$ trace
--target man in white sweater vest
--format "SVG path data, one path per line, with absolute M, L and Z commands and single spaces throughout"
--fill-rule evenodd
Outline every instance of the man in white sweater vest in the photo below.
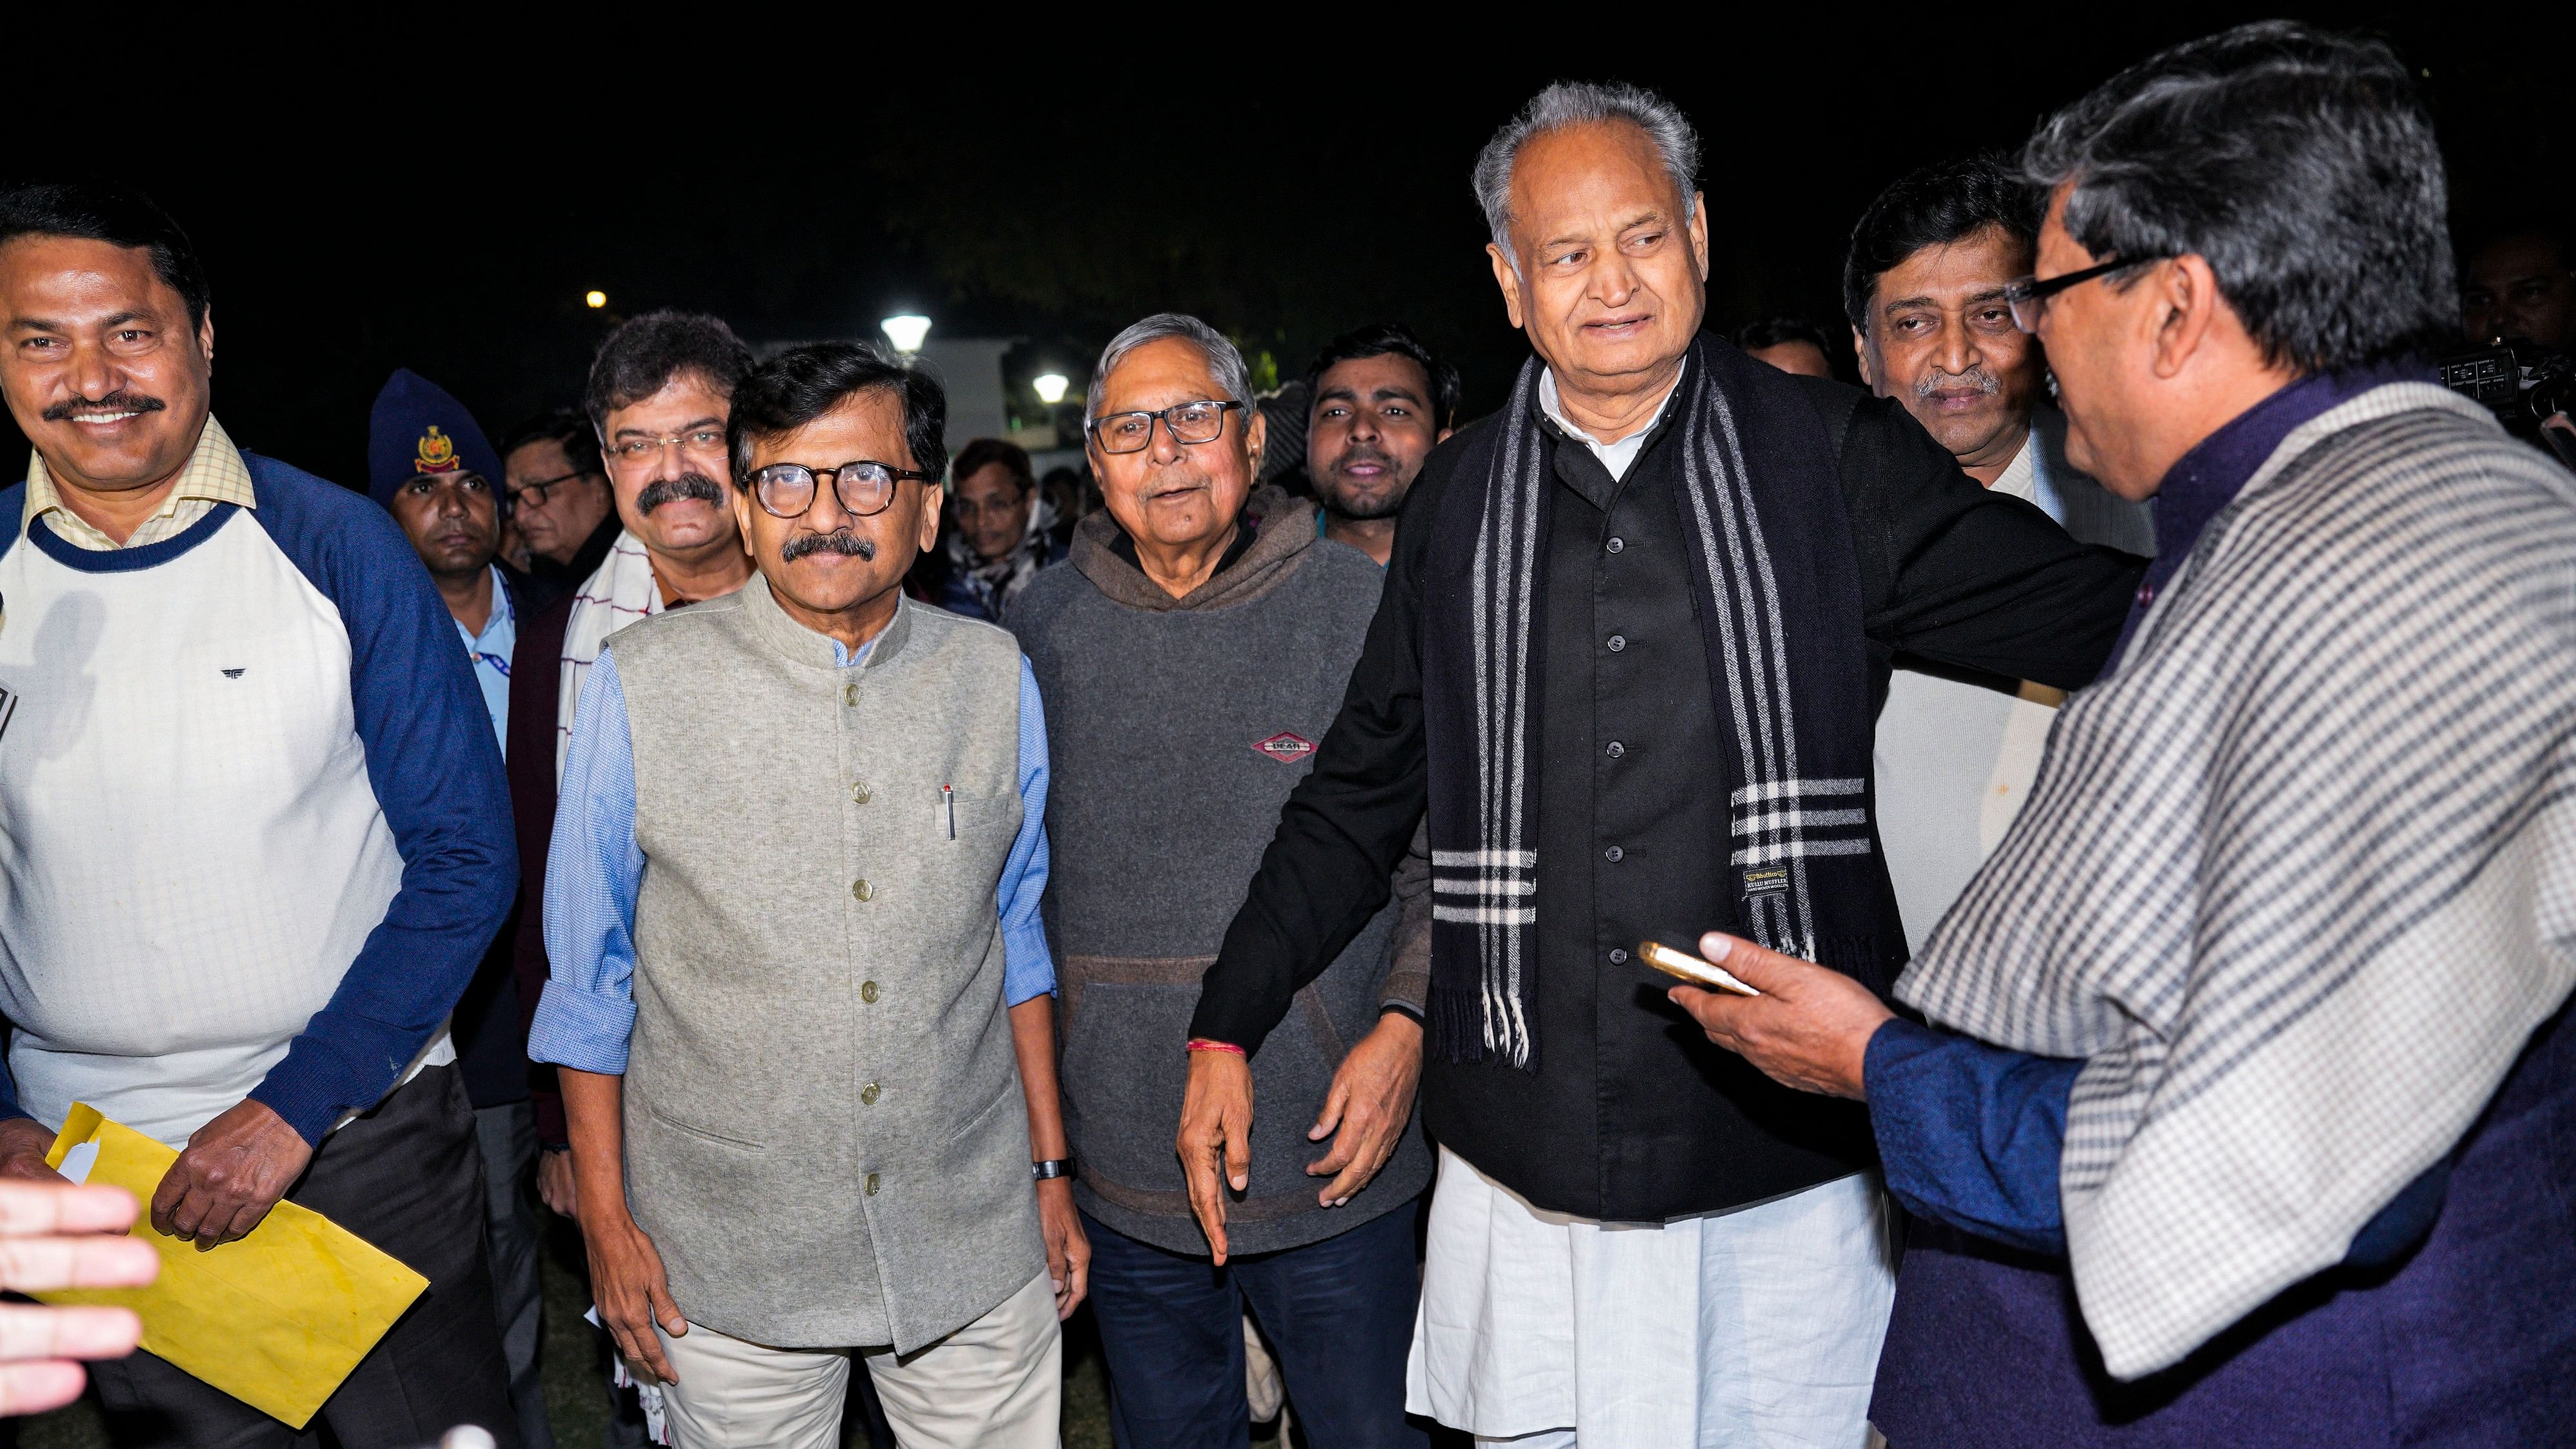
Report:
M 431 1287 L 325 1405 L 320 1418 L 347 1449 L 419 1445 L 466 1421 L 516 1445 L 483 1245 L 479 1156 L 446 1020 L 511 902 L 515 856 L 495 734 L 444 605 L 399 528 L 363 497 L 237 447 L 208 411 L 214 334 L 205 279 L 183 233 L 142 195 L 109 186 L 24 186 L 0 192 L 0 389 L 35 451 L 26 483 L 0 492 L 0 684 L 17 702 L 0 727 L 0 1008 L 14 1029 L 0 1083 L 0 1175 L 46 1179 L 45 1149 L 76 1101 L 181 1151 L 149 1204 L 152 1228 L 220 1253 L 288 1195 L 408 1263 Z M 121 1440 L 154 1444 L 290 1445 L 296 1432 L 146 1352 L 93 1371 Z
M 1845 266 L 1845 302 L 1863 381 L 1878 395 L 1899 400 L 1979 484 L 2039 507 L 2077 540 L 2143 555 L 2156 552 L 2151 504 L 2119 498 L 2066 460 L 2066 420 L 2044 397 L 2048 363 L 2038 340 L 2016 328 L 2002 293 L 2009 282 L 2031 271 L 2039 198 L 1994 160 L 1974 159 L 1926 166 L 1886 188 L 1856 224 Z M 2062 692 L 2024 681 L 1972 674 L 1902 654 L 1877 723 L 1874 748 L 1879 830 L 1909 947 L 1917 950 L 2008 828 L 2029 793 Z

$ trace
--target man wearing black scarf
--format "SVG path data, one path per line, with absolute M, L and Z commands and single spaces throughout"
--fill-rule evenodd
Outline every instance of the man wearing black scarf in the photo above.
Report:
M 1504 412 L 1463 430 L 1430 457 L 1401 516 L 1385 594 L 1348 694 L 1204 980 L 1192 1041 L 1255 1052 L 1292 1000 L 1386 900 L 1390 875 L 1428 810 L 1432 968 L 1422 1110 L 1442 1153 L 1407 1407 L 1478 1435 L 1544 1444 L 1770 1442 L 1858 1445 L 1893 1278 L 1867 1120 L 1852 1106 L 1799 1098 L 1710 1046 L 1632 955 L 1646 939 L 1691 942 L 1714 922 L 1886 990 L 1906 951 L 1875 828 L 1870 734 L 1895 652 L 2071 689 L 2089 682 L 2116 638 L 2143 561 L 2073 543 L 2031 505 L 1978 488 L 1899 406 L 1824 380 L 1784 375 L 1701 333 L 1709 252 L 1690 123 L 1659 96 L 1628 87 L 1556 84 L 1488 144 L 1475 173 L 1504 304 L 1535 349 Z M 1223 1253 L 1225 1188 L 1246 1180 L 1251 1077 L 1236 1051 L 1195 1050 L 1178 1143 L 1202 1225 Z

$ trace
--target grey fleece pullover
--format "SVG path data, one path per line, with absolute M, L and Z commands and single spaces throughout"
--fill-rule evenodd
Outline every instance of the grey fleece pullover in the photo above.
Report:
M 1195 592 L 1175 601 L 1113 548 L 1119 534 L 1106 513 L 1083 520 L 1066 561 L 1041 573 L 1012 604 L 1005 621 L 1032 662 L 1046 709 L 1052 777 L 1048 805 L 1052 865 L 1044 910 L 1062 989 L 1061 1070 L 1080 1207 L 1119 1232 L 1170 1251 L 1206 1254 L 1172 1147 L 1187 1076 L 1185 1045 L 1201 982 L 1276 826 L 1280 809 L 1336 714 L 1380 593 L 1382 573 L 1364 553 L 1317 539 L 1312 506 L 1271 489 L 1255 495 L 1246 513 L 1262 521 L 1250 547 Z M 1251 1190 L 1227 1209 L 1230 1252 L 1260 1254 L 1326 1239 L 1414 1201 L 1429 1181 L 1431 1158 L 1417 1120 L 1379 1176 L 1342 1209 L 1316 1206 L 1324 1180 L 1303 1171 L 1331 1145 L 1306 1140 L 1340 1060 L 1390 1001 L 1419 1010 L 1424 983 L 1420 962 L 1392 970 L 1392 901 L 1299 998 L 1295 1012 L 1252 1062 L 1256 1093 Z

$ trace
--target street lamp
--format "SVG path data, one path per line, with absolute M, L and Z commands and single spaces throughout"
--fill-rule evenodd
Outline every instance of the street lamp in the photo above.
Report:
M 590 290 L 585 295 L 584 300 L 587 307 L 591 309 L 603 309 L 607 304 L 607 295 L 601 290 Z
M 932 325 L 930 318 L 915 314 L 900 314 L 884 318 L 879 325 L 899 353 L 909 356 L 919 352 Z
M 1050 406 L 1060 403 L 1068 390 L 1069 380 L 1066 376 L 1056 373 L 1045 373 L 1032 379 L 1032 385 L 1041 402 Z

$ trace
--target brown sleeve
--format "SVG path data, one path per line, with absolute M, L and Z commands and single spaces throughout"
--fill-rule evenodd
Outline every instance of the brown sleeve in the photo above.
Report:
M 1399 913 L 1390 950 L 1390 965 L 1381 990 L 1381 1009 L 1404 1009 L 1418 1019 L 1425 1016 L 1430 979 L 1431 925 L 1431 877 L 1426 814 L 1393 877 L 1393 891 Z

